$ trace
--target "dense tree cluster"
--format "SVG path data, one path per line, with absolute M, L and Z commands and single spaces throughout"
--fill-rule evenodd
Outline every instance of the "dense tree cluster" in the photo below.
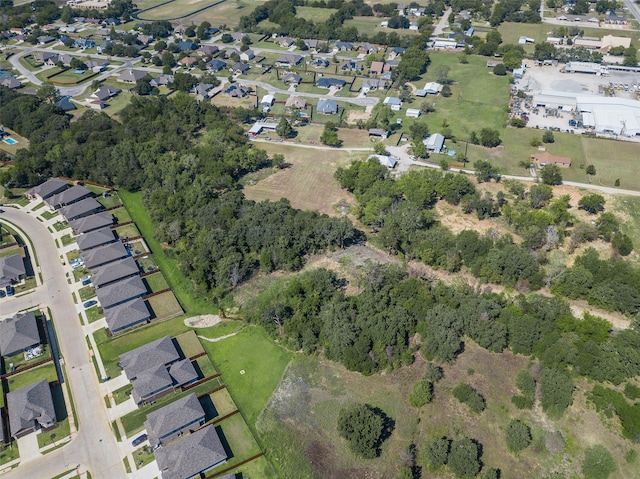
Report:
M 0 122 L 30 139 L 30 150 L 19 150 L 14 161 L 15 167 L 0 179 L 11 186 L 22 186 L 41 182 L 45 177 L 61 175 L 145 192 L 145 203 L 156 226 L 157 237 L 171 246 L 170 252 L 177 255 L 185 272 L 198 291 L 221 296 L 259 269 L 269 272 L 278 269 L 299 270 L 306 254 L 323 251 L 328 247 L 342 247 L 361 238 L 349 221 L 292 209 L 287 201 L 255 203 L 245 200 L 237 182 L 245 174 L 270 164 L 266 153 L 249 145 L 243 130 L 228 120 L 226 111 L 196 99 L 185 93 L 179 93 L 172 101 L 165 98 L 134 97 L 131 104 L 120 113 L 121 124 L 102 113 L 90 111 L 72 124 L 61 110 L 32 96 L 17 95 L 5 89 L 0 89 Z
M 380 454 L 380 447 L 393 428 L 392 424 L 393 422 L 383 411 L 368 404 L 358 404 L 343 409 L 339 412 L 338 419 L 338 432 L 343 438 L 347 440 L 349 447 L 354 453 L 369 459 L 376 457 Z
M 483 411 L 486 407 L 485 401 L 481 394 L 476 391 L 473 387 L 465 383 L 460 383 L 452 391 L 454 397 L 459 401 L 467 405 L 472 412 L 479 413 Z

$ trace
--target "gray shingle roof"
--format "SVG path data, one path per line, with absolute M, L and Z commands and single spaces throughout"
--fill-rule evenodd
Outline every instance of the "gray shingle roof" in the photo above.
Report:
M 71 204 L 88 197 L 93 196 L 92 192 L 83 186 L 76 185 L 52 196 L 44 200 L 51 208 L 58 209 L 63 206 Z
M 80 217 L 87 216 L 91 213 L 98 210 L 104 207 L 94 198 L 89 197 L 71 204 L 60 209 L 60 211 L 67 221 L 71 221 Z
M 96 293 L 101 306 L 105 309 L 112 307 L 137 297 L 140 297 L 148 294 L 147 288 L 139 276 L 132 276 L 97 289 Z
M 12 317 L 6 319 L 0 322 L 0 353 L 4 356 L 10 356 L 25 349 L 40 343 L 40 338 L 34 312 L 28 312 L 26 313 L 17 313 Z
M 149 311 L 144 301 L 140 297 L 133 300 L 119 304 L 105 310 L 105 319 L 110 331 L 114 333 L 135 325 L 149 319 L 150 315 Z
M 133 388 L 132 395 L 137 403 L 147 400 L 158 394 L 171 388 L 173 384 L 173 381 L 164 365 L 158 365 L 139 373 L 137 377 L 131 380 Z
M 159 445 L 164 439 L 169 437 L 179 431 L 192 425 L 196 425 L 205 418 L 205 413 L 195 394 L 190 394 L 184 397 L 148 414 L 145 425 L 151 446 Z
M 25 195 L 30 196 L 38 195 L 43 199 L 49 198 L 51 196 L 60 192 L 69 187 L 69 184 L 63 181 L 56 178 L 52 178 L 41 184 L 34 187 L 26 192 Z
M 185 359 L 172 364 L 169 368 L 169 373 L 173 380 L 175 385 L 179 386 L 190 383 L 198 379 L 198 375 L 193 365 L 189 359 Z
M 7 394 L 7 403 L 9 416 L 11 435 L 15 437 L 21 433 L 35 428 L 36 422 L 45 427 L 51 426 L 56 420 L 54 405 L 48 381 L 45 378 L 35 383 L 29 385 Z
M 84 262 L 85 267 L 92 269 L 96 267 L 101 266 L 116 260 L 124 258 L 128 255 L 126 250 L 122 243 L 116 242 L 90 250 L 86 252 L 82 252 L 81 256 Z
M 78 246 L 81 251 L 84 251 L 116 241 L 116 237 L 111 229 L 107 227 L 78 236 L 76 239 Z
M 133 350 L 120 355 L 119 360 L 120 365 L 124 370 L 128 379 L 136 378 L 138 374 L 159 364 L 163 365 L 167 365 L 181 358 L 175 346 L 168 335 L 155 341 L 148 343 Z
M 20 254 L 9 255 L 11 256 L 0 257 L 0 288 L 11 283 L 11 281 L 17 281 L 21 275 L 25 275 L 26 271 L 24 261 Z
M 186 479 L 227 460 L 227 455 L 216 431 L 214 426 L 210 425 L 166 446 L 160 448 L 155 451 L 155 456 L 163 479 Z
M 113 225 L 114 220 L 112 215 L 105 211 L 75 220 L 69 222 L 73 230 L 79 233 L 85 233 L 108 226 Z
M 134 259 L 130 257 L 126 257 L 126 258 L 112 262 L 107 265 L 96 268 L 92 270 L 93 274 L 91 281 L 96 288 L 99 288 L 118 280 L 134 275 L 139 274 L 139 268 Z

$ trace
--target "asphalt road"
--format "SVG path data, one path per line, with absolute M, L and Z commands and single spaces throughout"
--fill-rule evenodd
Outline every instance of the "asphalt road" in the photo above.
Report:
M 47 229 L 35 217 L 22 211 L 6 207 L 0 218 L 15 224 L 29 236 L 35 249 L 44 283 L 32 293 L 0 302 L 0 315 L 11 314 L 20 309 L 39 304 L 43 309 L 50 308 L 66 370 L 68 380 L 78 419 L 78 432 L 68 444 L 2 475 L 2 479 L 15 479 L 53 477 L 80 464 L 82 469 L 89 469 L 95 479 L 110 479 L 126 477 L 114 435 L 111 430 L 98 380 L 92 364 L 87 346 L 70 292 L 68 288 L 65 273 L 59 259 L 59 254 Z
M 640 22 L 640 7 L 636 4 L 634 0 L 623 0 L 626 6 L 638 22 Z

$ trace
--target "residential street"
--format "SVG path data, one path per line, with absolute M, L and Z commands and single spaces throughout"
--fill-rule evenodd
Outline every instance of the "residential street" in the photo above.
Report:
M 80 470 L 91 470 L 92 477 L 108 479 L 125 477 L 125 471 L 114 435 L 111 430 L 101 390 L 92 363 L 76 310 L 59 257 L 59 253 L 48 230 L 31 214 L 7 206 L 0 216 L 0 220 L 6 220 L 16 225 L 26 233 L 33 243 L 44 284 L 33 292 L 17 298 L 4 299 L 0 303 L 0 315 L 5 316 L 23 308 L 38 305 L 43 309 L 50 308 L 66 370 L 79 424 L 78 431 L 69 444 L 25 464 L 3 475 L 2 479 L 40 478 L 46 470 L 46 477 L 51 477 L 80 465 Z

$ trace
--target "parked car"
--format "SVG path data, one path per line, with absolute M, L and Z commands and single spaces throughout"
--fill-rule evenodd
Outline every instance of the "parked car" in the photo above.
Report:
M 9 285 L 9 286 L 6 287 L 6 295 L 9 296 L 13 296 L 15 294 L 15 290 L 14 287 Z
M 132 445 L 135 447 L 143 443 L 143 442 L 147 440 L 147 434 L 143 434 L 139 436 L 132 441 Z
M 84 307 L 87 308 L 89 308 L 97 304 L 97 300 L 89 300 L 84 303 Z
M 91 277 L 89 276 L 85 276 L 80 279 L 82 285 L 85 286 L 90 284 L 91 282 Z

